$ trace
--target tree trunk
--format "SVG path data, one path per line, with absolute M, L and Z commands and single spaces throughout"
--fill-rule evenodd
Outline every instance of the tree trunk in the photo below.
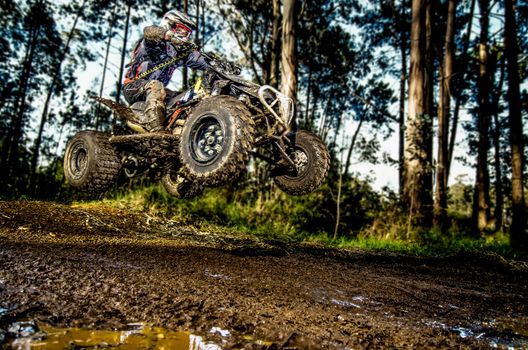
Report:
M 296 35 L 295 26 L 296 22 L 295 5 L 295 0 L 285 0 L 283 8 L 283 17 L 282 26 L 283 30 L 282 37 L 282 47 L 281 62 L 282 66 L 281 81 L 281 92 L 296 101 L 297 89 L 297 68 L 296 45 Z M 295 120 L 291 122 L 295 125 Z
M 187 89 L 188 83 L 188 71 L 187 67 L 184 66 L 182 69 L 182 89 L 183 91 Z M 188 0 L 184 0 L 183 3 L 183 10 L 186 15 L 188 15 Z
M 465 76 L 467 71 L 468 59 L 468 52 L 474 11 L 476 0 L 472 0 L 470 5 L 469 20 L 463 45 L 462 56 L 459 66 L 462 68 L 457 73 L 460 75 L 459 82 L 458 96 L 456 96 L 455 108 L 454 108 L 452 125 L 450 134 L 450 138 L 448 152 L 448 156 L 446 174 L 447 181 L 449 181 L 449 176 L 453 157 L 458 125 L 459 114 L 461 102 L 461 97 L 463 89 L 465 86 Z
M 350 148 L 349 146 L 346 162 L 345 168 L 343 173 L 348 175 L 348 171 L 350 166 L 351 158 L 356 141 L 362 126 L 364 119 L 360 117 L 360 121 L 355 131 L 351 141 Z
M 479 0 L 480 14 L 481 12 L 480 21 L 481 30 L 479 48 L 478 98 L 479 102 L 478 115 L 478 131 L 479 135 L 476 178 L 473 207 L 473 232 L 476 237 L 482 235 L 487 228 L 489 223 L 490 213 L 489 183 L 488 161 L 489 135 L 489 86 L 490 82 L 488 64 L 488 50 L 489 4 L 488 0 Z
M 520 84 L 518 60 L 517 29 L 514 8 L 515 5 L 514 0 L 505 0 L 505 49 L 507 61 L 508 81 L 509 116 L 510 132 L 510 139 L 512 158 L 512 223 L 510 229 L 510 240 L 513 248 L 521 250 L 528 250 L 528 238 L 526 232 L 526 222 L 523 183 L 523 158 L 524 154 L 523 145 L 523 124 L 521 111 Z
M 438 113 L 438 148 L 435 197 L 434 210 L 434 223 L 436 227 L 440 228 L 444 234 L 447 229 L 447 176 L 448 142 L 449 120 L 451 95 L 450 89 L 454 58 L 453 45 L 455 29 L 456 4 L 456 0 L 448 0 L 448 14 L 445 38 L 445 50 L 443 62 L 440 73 L 440 81 Z
M 503 221 L 503 188 L 502 177 L 501 158 L 500 145 L 501 127 L 499 117 L 499 104 L 505 76 L 505 62 L 504 58 L 501 58 L 500 63 L 500 77 L 496 92 L 493 95 L 492 104 L 494 125 L 493 136 L 494 158 L 495 178 L 495 197 L 494 220 L 495 221 L 494 230 L 498 231 L 502 229 Z
M 128 37 L 129 27 L 131 12 L 131 5 L 129 1 L 127 1 L 127 12 L 124 31 L 124 36 L 122 50 L 121 55 L 121 59 L 120 68 L 118 76 L 117 85 L 116 102 L 120 102 L 121 93 L 122 87 L 122 78 L 124 70 L 125 63 L 125 59 L 127 52 Z
M 29 38 L 28 49 L 27 49 L 22 72 L 19 82 L 21 86 L 19 95 L 15 104 L 11 126 L 12 133 L 8 136 L 7 143 L 7 174 L 8 178 L 17 176 L 19 161 L 19 152 L 20 141 L 22 137 L 22 132 L 25 110 L 26 112 L 26 104 L 27 92 L 31 76 L 32 66 L 36 49 L 38 36 L 39 36 L 40 28 L 37 24 L 30 33 Z
M 312 68 L 308 66 L 308 80 L 306 94 L 306 99 L 304 115 L 304 128 L 309 129 L 310 129 L 314 126 L 309 124 L 308 125 L 308 121 L 309 115 L 311 94 L 312 86 Z
M 281 19 L 280 4 L 280 0 L 273 0 L 273 19 L 271 39 L 271 61 L 270 76 L 270 80 L 269 84 L 272 86 L 278 86 L 280 71 L 279 73 L 280 63 L 280 51 L 281 47 L 280 42 L 280 33 Z
M 426 42 L 425 36 L 426 32 L 425 27 L 426 8 L 424 0 L 412 0 L 411 48 L 410 61 L 408 116 L 406 127 L 407 134 L 405 140 L 405 154 L 404 163 L 405 167 L 404 182 L 404 200 L 408 209 L 410 226 L 418 228 L 430 226 L 430 214 L 431 190 L 430 185 L 431 181 L 430 158 L 428 140 L 431 130 L 425 108 L 426 91 L 425 62 L 424 57 Z
M 399 189 L 400 197 L 403 193 L 404 181 L 404 160 L 405 138 L 405 99 L 406 93 L 407 71 L 407 38 L 404 30 L 402 28 L 400 35 L 400 46 L 401 68 L 400 86 L 399 107 Z M 403 19 L 403 13 L 401 17 Z
M 102 97 L 106 76 L 106 72 L 108 64 L 109 55 L 110 51 L 111 43 L 113 36 L 113 30 L 115 22 L 116 17 L 114 12 L 111 19 L 109 26 L 109 32 L 108 39 L 106 47 L 105 55 L 105 59 L 102 72 L 101 84 L 100 86 L 99 97 Z M 99 131 L 100 120 L 101 116 L 101 102 L 99 102 L 96 111 L 96 116 L 95 131 Z
M 30 181 L 30 188 L 34 188 L 35 182 L 36 171 L 40 150 L 44 128 L 47 122 L 50 102 L 54 92 L 55 86 L 60 76 L 62 64 L 64 61 L 68 52 L 70 44 L 77 26 L 78 21 L 84 9 L 85 0 L 82 3 L 79 7 L 64 47 L 58 59 L 47 93 L 41 117 L 40 123 L 33 150 L 30 167 L 31 178 Z

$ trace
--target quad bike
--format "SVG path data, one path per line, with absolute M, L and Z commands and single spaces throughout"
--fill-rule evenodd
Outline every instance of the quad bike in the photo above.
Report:
M 258 85 L 240 78 L 240 67 L 221 59 L 216 55 L 203 53 L 209 64 L 209 68 L 193 88 L 167 101 L 165 129 L 162 133 L 145 133 L 133 124 L 144 111 L 145 102 L 137 102 L 129 107 L 104 98 L 94 97 L 126 121 L 127 127 L 113 126 L 112 134 L 93 131 L 80 131 L 67 143 L 64 159 L 65 177 L 71 186 L 95 194 L 106 190 L 115 183 L 121 170 L 129 177 L 147 173 L 160 181 L 169 194 L 185 198 L 193 197 L 200 194 L 204 187 L 221 186 L 234 181 L 247 168 L 251 155 L 270 163 L 270 174 L 278 187 L 288 194 L 301 195 L 312 192 L 321 185 L 329 169 L 330 157 L 326 146 L 315 134 L 302 130 L 292 130 L 293 101 L 269 85 Z

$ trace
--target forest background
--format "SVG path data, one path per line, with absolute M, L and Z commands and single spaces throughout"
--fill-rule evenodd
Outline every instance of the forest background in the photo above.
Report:
M 65 142 L 78 131 L 88 129 L 108 131 L 116 119 L 108 110 L 89 99 L 88 95 L 106 95 L 122 101 L 120 81 L 134 43 L 144 25 L 155 23 L 169 9 L 176 8 L 191 14 L 198 26 L 194 40 L 200 45 L 244 66 L 244 76 L 258 83 L 277 86 L 296 99 L 296 121 L 299 127 L 319 134 L 333 154 L 330 174 L 321 188 L 308 196 L 292 197 L 281 193 L 267 177 L 267 169 L 257 163 L 242 180 L 225 188 L 211 189 L 194 201 L 169 197 L 162 188 L 146 179 L 122 179 L 102 200 L 192 222 L 202 220 L 273 237 L 406 249 L 439 247 L 444 251 L 454 247 L 482 248 L 516 256 L 528 248 L 526 220 L 526 139 L 528 56 L 528 4 L 522 1 L 502 0 L 362 0 L 187 0 L 179 1 L 93 0 L 50 2 L 45 0 L 3 1 L 0 10 L 0 196 L 5 199 L 32 198 L 67 202 L 86 199 L 65 184 L 61 165 Z M 361 162 L 397 168 L 398 187 L 373 188 L 374 177 L 358 172 L 355 166 Z M 191 85 L 197 73 L 182 70 L 170 87 L 179 90 Z M 462 154 L 456 159 L 473 172 L 468 179 L 451 177 L 455 154 Z M 397 139 L 398 156 L 383 151 L 382 146 L 388 138 Z

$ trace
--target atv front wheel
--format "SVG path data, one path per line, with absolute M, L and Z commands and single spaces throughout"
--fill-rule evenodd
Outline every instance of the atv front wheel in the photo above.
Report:
M 183 127 L 180 143 L 180 157 L 182 165 L 182 173 L 184 177 L 198 182 L 204 186 L 218 186 L 234 180 L 245 168 L 249 160 L 250 152 L 253 146 L 255 129 L 254 124 L 246 107 L 238 100 L 229 96 L 216 96 L 204 100 L 195 108 Z
M 110 136 L 109 134 L 92 131 L 81 131 L 74 136 L 68 143 L 66 147 L 64 159 L 64 174 L 67 181 L 71 186 L 80 190 L 94 194 L 102 193 L 114 184 L 117 179 L 121 167 L 121 163 L 117 153 L 108 140 Z
M 189 199 L 200 195 L 203 191 L 203 187 L 198 183 L 194 181 L 189 180 L 182 176 L 174 173 L 173 172 L 169 172 L 162 177 L 161 182 L 166 191 L 171 195 L 177 197 L 185 199 Z
M 279 188 L 290 195 L 303 195 L 314 191 L 322 184 L 327 174 L 330 163 L 330 156 L 326 146 L 319 137 L 312 133 L 304 130 L 299 130 L 294 136 L 294 143 L 292 147 L 293 152 L 290 156 L 294 163 L 296 168 L 293 172 L 275 177 L 274 181 Z

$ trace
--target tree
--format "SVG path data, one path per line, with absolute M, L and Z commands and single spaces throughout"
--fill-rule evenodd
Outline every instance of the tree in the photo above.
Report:
M 488 59 L 489 51 L 488 47 L 489 19 L 489 4 L 488 0 L 479 0 L 480 16 L 479 62 L 478 87 L 478 148 L 477 163 L 473 209 L 473 232 L 475 236 L 480 236 L 488 228 L 490 219 L 489 175 L 488 166 L 489 132 L 489 116 L 490 108 L 489 95 L 490 77 L 488 63 Z
M 283 7 L 282 34 L 281 67 L 281 92 L 296 101 L 297 97 L 297 61 L 296 38 L 296 13 L 295 9 L 296 5 L 296 0 L 285 0 Z
M 56 28 L 55 22 L 52 16 L 53 10 L 52 6 L 43 0 L 38 0 L 29 4 L 27 11 L 24 16 L 24 24 L 21 30 L 21 35 L 26 38 L 25 52 L 21 61 L 21 65 L 14 91 L 15 97 L 11 112 L 10 126 L 2 151 L 2 162 L 5 166 L 5 181 L 12 186 L 17 182 L 22 186 L 26 187 L 25 175 L 31 172 L 26 166 L 27 157 L 29 153 L 25 148 L 25 136 L 30 112 L 34 109 L 32 103 L 46 85 L 46 82 L 58 59 L 61 40 Z
M 448 142 L 449 120 L 451 97 L 451 78 L 453 74 L 455 24 L 456 4 L 456 0 L 449 0 L 447 5 L 448 9 L 444 49 L 444 57 L 440 72 L 440 80 L 438 114 L 438 155 L 437 160 L 436 183 L 434 211 L 434 222 L 436 227 L 440 227 L 443 233 L 447 228 L 446 222 L 447 220 L 447 183 L 448 153 Z
M 34 183 L 37 166 L 43 135 L 44 128 L 47 122 L 50 104 L 52 96 L 60 78 L 62 65 L 68 53 L 72 39 L 77 28 L 78 21 L 82 13 L 85 9 L 84 6 L 87 0 L 83 0 L 76 12 L 75 18 L 67 38 L 67 40 L 63 47 L 59 50 L 60 52 L 56 62 L 51 73 L 51 80 L 49 84 L 43 109 L 37 134 L 34 144 L 32 157 L 31 158 L 30 170 L 31 174 L 30 187 L 34 187 L 35 183 Z
M 505 51 L 507 56 L 508 68 L 508 89 L 509 111 L 510 138 L 512 161 L 512 224 L 510 229 L 511 245 L 515 248 L 524 250 L 528 249 L 528 239 L 526 233 L 526 221 L 524 195 L 523 172 L 523 159 L 524 155 L 523 144 L 523 125 L 521 111 L 520 85 L 518 60 L 517 29 L 514 7 L 514 0 L 504 0 L 505 12 Z
M 426 80 L 426 64 L 424 55 L 426 48 L 426 0 L 412 0 L 411 45 L 410 62 L 408 116 L 406 127 L 405 153 L 404 164 L 405 168 L 404 183 L 404 201 L 408 209 L 410 225 L 414 227 L 426 227 L 430 226 L 431 198 L 431 158 L 429 142 L 431 131 L 431 116 L 426 114 L 427 92 L 428 86 L 431 82 Z

